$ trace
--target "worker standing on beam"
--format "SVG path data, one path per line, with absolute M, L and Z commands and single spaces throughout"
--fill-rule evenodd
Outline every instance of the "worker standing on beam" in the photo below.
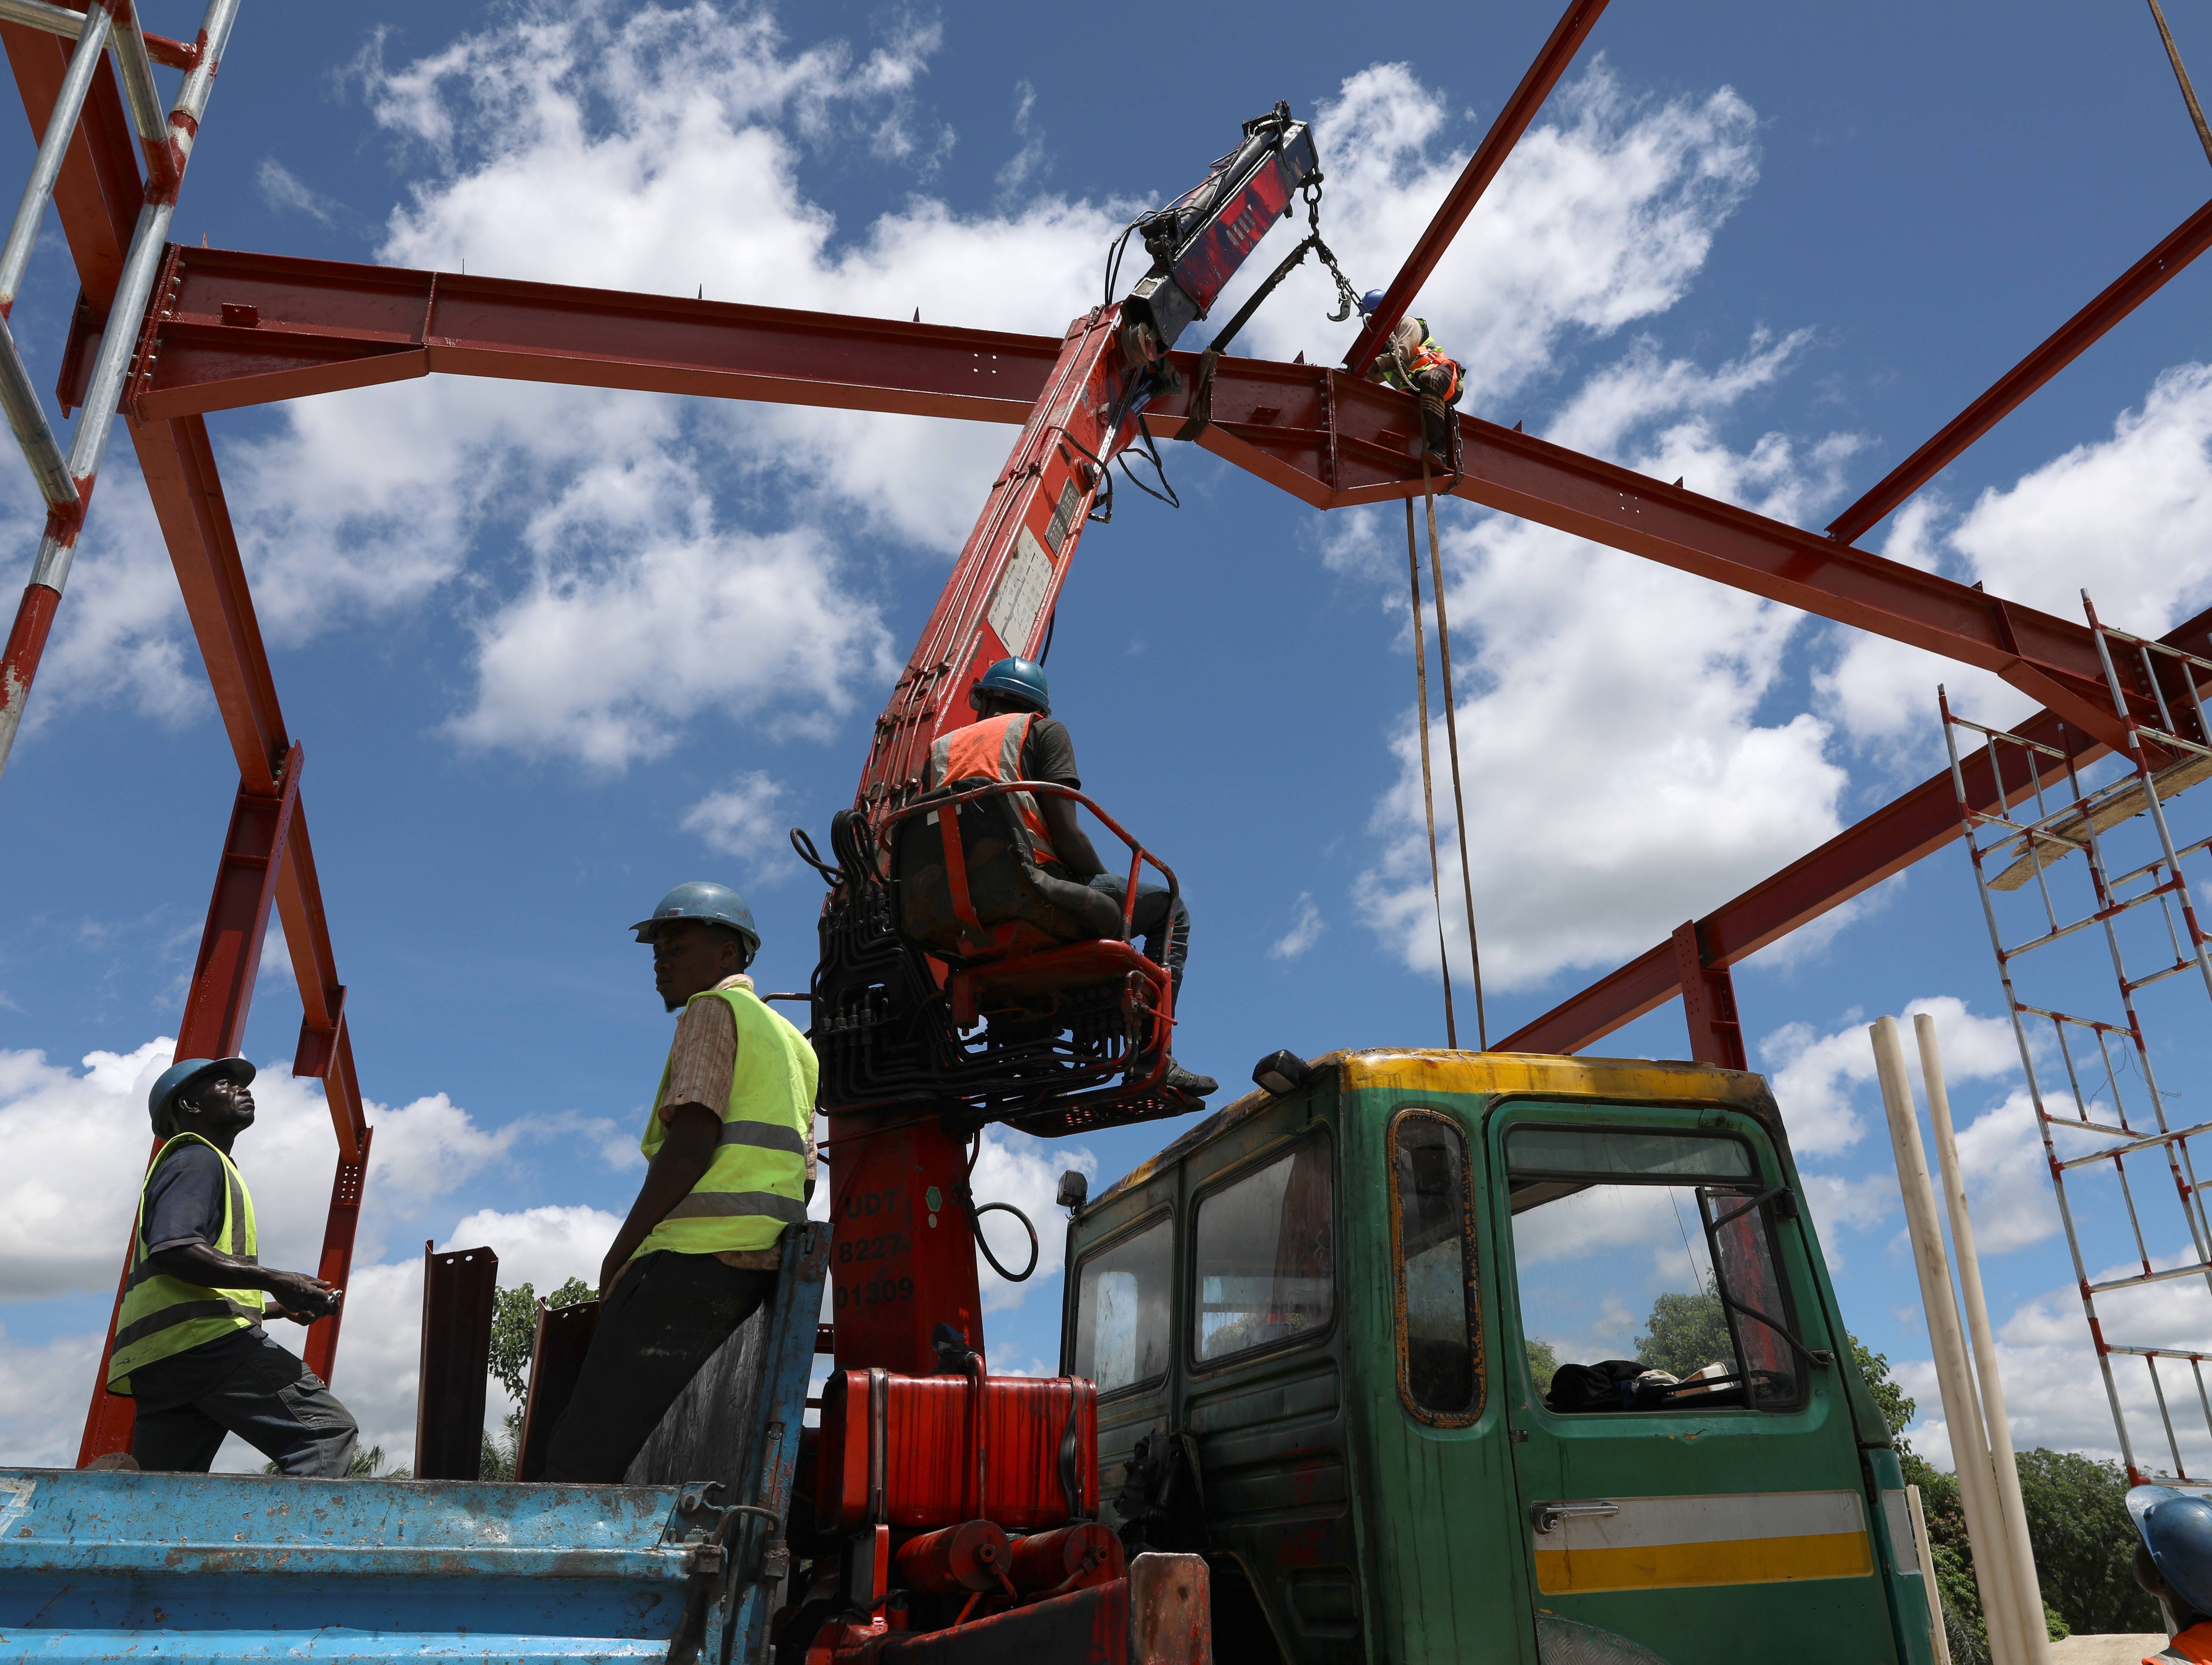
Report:
M 774 1291 L 785 1231 L 804 1220 L 816 1162 L 811 1136 L 818 1061 L 805 1036 L 757 998 L 746 971 L 762 941 L 748 907 L 735 891 L 715 883 L 678 884 L 634 929 L 638 941 L 652 945 L 655 987 L 668 1011 L 682 1012 L 641 1142 L 649 1170 L 600 1270 L 601 1312 L 573 1396 L 553 1435 L 545 1480 L 617 1484 L 697 1370 Z
M 1367 372 L 1367 378 L 1415 395 L 1421 401 L 1425 450 L 1441 468 L 1454 467 L 1449 414 L 1464 390 L 1464 367 L 1443 354 L 1435 341 L 1425 319 L 1407 315 L 1395 326 L 1388 342 Z M 1370 290 L 1360 301 L 1363 316 L 1371 316 L 1383 303 L 1384 291 Z
M 1035 781 L 1081 789 L 1071 738 L 1066 726 L 1050 716 L 1049 683 L 1041 663 L 1018 657 L 1000 659 L 988 667 L 968 696 L 979 721 L 939 738 L 930 753 L 927 785 L 933 791 L 953 780 Z M 1059 796 L 1021 794 L 1015 809 L 1027 825 L 1030 852 L 1038 865 L 1110 896 L 1118 906 L 1126 904 L 1127 878 L 1107 871 L 1077 819 L 1074 801 Z M 1139 878 L 1132 925 L 1146 957 L 1168 969 L 1177 1004 L 1188 951 L 1191 917 L 1181 896 L 1156 881 Z M 1216 1079 L 1188 1070 L 1170 1057 L 1161 1085 L 1194 1102 L 1218 1090 Z
M 276 1316 L 305 1325 L 338 1309 L 343 1291 L 308 1274 L 261 1267 L 252 1198 L 230 1155 L 234 1139 L 254 1122 L 253 1064 L 236 1058 L 179 1060 L 156 1080 L 148 1101 L 154 1133 L 163 1140 L 142 1188 L 134 1247 L 107 1370 L 109 1390 L 137 1401 L 131 1456 L 143 1471 L 207 1472 L 228 1434 L 236 1433 L 289 1474 L 339 1479 L 348 1473 L 356 1445 L 356 1422 L 303 1361 L 266 1336 L 261 1320 Z

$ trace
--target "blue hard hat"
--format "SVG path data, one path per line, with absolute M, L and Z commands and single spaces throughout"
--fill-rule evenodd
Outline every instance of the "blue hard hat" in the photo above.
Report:
M 691 920 L 724 927 L 734 931 L 744 940 L 747 963 L 757 953 L 762 941 L 752 915 L 741 896 L 726 886 L 707 881 L 691 881 L 677 885 L 664 896 L 649 917 L 632 927 L 639 942 L 651 942 L 657 927 L 666 921 Z
M 1359 301 L 1359 309 L 1363 315 L 1371 315 L 1379 310 L 1387 296 L 1383 289 L 1373 289 L 1367 292 Z
M 175 1132 L 171 1115 L 174 1097 L 204 1081 L 217 1079 L 229 1079 L 241 1085 L 250 1084 L 257 1073 L 253 1063 L 241 1056 L 216 1060 L 197 1058 L 177 1060 L 158 1078 L 149 1094 L 149 1115 L 155 1136 L 167 1139 Z
M 1041 714 L 1050 714 L 1049 683 L 1042 665 L 1018 656 L 1001 659 L 992 665 L 970 690 L 969 702 L 974 708 L 980 694 L 991 693 L 1024 705 Z
M 2145 1485 L 2132 1487 L 2126 1495 L 2127 1507 L 2145 1546 L 2166 1583 L 2199 1614 L 2212 1614 L 2212 1501 L 2166 1486 Z

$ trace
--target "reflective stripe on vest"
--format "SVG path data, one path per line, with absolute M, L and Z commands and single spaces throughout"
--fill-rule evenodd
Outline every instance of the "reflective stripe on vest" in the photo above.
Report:
M 1018 713 L 988 718 L 939 738 L 931 748 L 927 781 L 930 790 L 966 780 L 1012 781 L 1024 779 L 1021 759 L 1035 714 Z M 1036 796 L 1026 792 L 1004 794 L 1014 811 L 1017 832 L 1023 842 L 1024 857 L 1034 865 L 1060 863 Z
M 753 1250 L 775 1246 L 787 1225 L 804 1221 L 806 1145 L 811 1128 L 819 1066 L 805 1037 L 745 987 L 705 991 L 692 999 L 724 1000 L 732 1014 L 738 1040 L 721 1136 L 707 1172 L 641 1243 L 636 1255 L 667 1250 L 698 1254 Z M 640 1146 L 649 1161 L 659 1151 L 667 1130 L 658 1112 L 668 1088 L 673 1054 L 665 1066 Z
M 153 1176 L 171 1153 L 187 1143 L 206 1145 L 221 1160 L 226 1182 L 223 1221 L 217 1239 L 210 1245 L 217 1253 L 258 1264 L 258 1241 L 252 1200 L 240 1173 L 224 1152 L 197 1134 L 185 1133 L 165 1143 L 149 1168 L 139 1200 L 132 1264 L 125 1279 L 107 1371 L 110 1391 L 128 1395 L 131 1373 L 135 1369 L 261 1322 L 265 1297 L 261 1291 L 213 1289 L 158 1272 L 146 1262 L 149 1247 L 145 1235 L 145 1199 Z

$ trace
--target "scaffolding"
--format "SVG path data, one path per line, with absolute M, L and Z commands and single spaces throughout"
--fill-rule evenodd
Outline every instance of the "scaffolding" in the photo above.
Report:
M 2105 1393 L 2129 1480 L 2212 1487 L 2212 1401 L 2204 1376 L 2209 1353 L 2174 1340 L 2212 1342 L 2212 1230 L 2196 1174 L 2191 1141 L 2212 1132 L 2212 1121 L 2189 1121 L 2179 1082 L 2203 1069 L 2212 969 L 2190 874 L 2212 855 L 2212 828 L 2176 823 L 2179 795 L 2212 775 L 2212 731 L 2202 691 L 2212 684 L 2212 659 L 2103 626 L 2086 591 L 2081 598 L 2125 749 L 2109 751 L 2063 732 L 2057 746 L 2018 731 L 2001 732 L 1959 715 L 1943 688 L 1937 696 L 1963 830 Z M 1968 792 L 1960 731 L 1984 745 L 1997 790 L 1995 809 Z M 2176 1419 L 2175 1390 L 2202 1413 Z

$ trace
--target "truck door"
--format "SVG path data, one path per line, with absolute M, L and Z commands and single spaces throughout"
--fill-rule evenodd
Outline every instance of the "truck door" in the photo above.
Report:
M 1521 1378 L 1509 1401 L 1518 1500 L 1544 1660 L 1709 1665 L 1773 1660 L 1892 1662 L 1896 1656 L 1850 1416 L 1831 1352 L 1845 1340 L 1821 1302 L 1780 1157 L 1754 1118 L 1734 1112 L 1514 1100 L 1489 1117 L 1491 1199 L 1513 1336 L 1507 1366 Z

